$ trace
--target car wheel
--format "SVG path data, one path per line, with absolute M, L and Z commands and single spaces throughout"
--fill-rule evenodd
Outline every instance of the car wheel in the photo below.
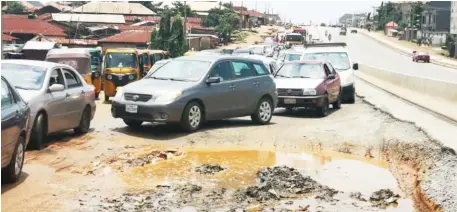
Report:
M 333 103 L 332 104 L 333 108 L 335 109 L 339 109 L 341 108 L 342 100 L 342 94 L 340 91 L 340 93 L 337 100 Z
M 107 102 L 109 101 L 109 96 L 105 94 L 104 97 L 105 95 L 104 101 Z
M 7 183 L 13 183 L 15 182 L 20 178 L 24 161 L 25 147 L 25 138 L 22 136 L 20 136 L 17 143 L 9 165 L 5 167 L 2 171 L 2 179 Z
M 430 63 L 430 60 L 428 60 L 425 62 Z
M 203 118 L 203 112 L 202 107 L 199 103 L 195 102 L 191 102 L 185 107 L 181 120 L 181 126 L 184 130 L 188 132 L 192 132 L 196 131 L 200 128 Z
M 95 93 L 95 99 L 99 99 L 99 93 Z
M 32 149 L 39 150 L 43 149 L 44 147 L 45 140 L 47 136 L 46 124 L 45 120 L 46 120 L 43 114 L 44 113 L 39 113 L 35 120 L 35 121 L 32 128 L 31 140 L 31 144 L 30 146 Z
M 252 121 L 257 124 L 261 124 L 263 125 L 268 124 L 271 120 L 273 112 L 273 108 L 271 100 L 270 100 L 267 98 L 263 98 L 259 101 L 255 114 L 252 114 L 251 117 Z
M 86 107 L 83 112 L 81 118 L 79 125 L 77 128 L 74 128 L 74 132 L 79 135 L 87 133 L 89 131 L 90 125 L 91 112 L 89 107 Z
M 142 125 L 143 121 L 134 120 L 124 119 L 123 118 L 124 123 L 130 127 L 133 128 L 138 128 Z
M 321 117 L 327 117 L 325 116 L 329 115 L 329 102 L 327 94 L 324 99 L 324 101 L 323 106 L 317 108 L 317 114 Z

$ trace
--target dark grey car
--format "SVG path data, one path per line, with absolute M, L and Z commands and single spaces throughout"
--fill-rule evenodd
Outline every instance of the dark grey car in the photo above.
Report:
M 175 59 L 166 64 L 148 77 L 136 82 L 129 84 L 118 91 L 112 102 L 112 115 L 116 118 L 122 118 L 129 127 L 138 127 L 144 122 L 180 123 L 183 128 L 190 132 L 197 130 L 203 121 L 245 116 L 250 115 L 253 121 L 259 124 L 266 124 L 270 122 L 274 108 L 277 103 L 277 92 L 273 77 L 263 63 L 259 60 L 226 56 L 189 56 Z
M 9 83 L 2 75 L 1 84 L 1 113 L 2 121 L 1 126 L 2 130 L 1 135 L 1 154 L 2 180 L 11 183 L 17 181 L 21 175 L 24 158 L 24 154 L 30 134 L 30 128 L 28 122 L 30 118 L 30 110 L 28 106 L 13 87 Z

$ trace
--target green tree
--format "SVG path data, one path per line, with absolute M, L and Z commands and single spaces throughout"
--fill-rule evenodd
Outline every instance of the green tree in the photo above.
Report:
M 24 6 L 18 2 L 16 1 L 12 1 L 10 2 L 6 2 L 7 9 L 5 11 L 6 14 L 22 14 L 26 12 L 26 10 Z M 3 0 L 2 3 L 3 5 Z
M 174 57 L 182 56 L 188 49 L 186 39 L 184 36 L 183 26 L 183 22 L 181 17 L 180 15 L 176 15 L 173 19 L 174 19 L 173 23 L 171 27 L 171 38 L 170 46 L 171 56 Z
M 410 17 L 411 23 L 410 21 L 411 26 L 416 28 L 421 29 L 422 27 L 422 14 L 424 11 L 425 10 L 423 2 L 418 1 L 413 3 L 412 8 L 410 13 Z
M 150 46 L 150 49 L 163 49 L 163 46 L 161 42 L 160 43 L 161 39 L 159 36 L 159 34 L 155 27 L 151 33 L 149 48 Z
M 229 9 L 222 9 L 214 8 L 209 11 L 209 12 L 207 17 L 203 19 L 202 24 L 203 26 L 210 27 L 214 27 L 216 28 L 216 32 L 221 33 L 228 35 L 229 38 L 235 29 L 236 29 L 240 22 L 240 18 L 238 14 L 233 10 Z
M 219 17 L 223 15 L 223 10 L 216 8 L 214 8 L 208 11 L 208 15 L 202 20 L 202 25 L 206 27 L 216 27 L 219 23 Z
M 190 17 L 196 17 L 198 16 L 196 12 L 191 10 L 192 9 L 188 6 L 190 5 L 185 5 L 181 2 L 180 1 L 176 1 L 172 3 L 173 5 L 172 11 L 173 15 L 179 15 L 183 17 L 185 16 Z
M 155 49 L 160 49 L 169 51 L 172 57 L 182 56 L 187 50 L 186 38 L 184 36 L 183 24 L 181 16 L 177 15 L 173 18 L 174 20 L 171 25 L 171 16 L 172 12 L 169 10 L 164 10 L 161 16 L 160 26 L 158 31 L 154 29 L 151 33 L 150 48 Z

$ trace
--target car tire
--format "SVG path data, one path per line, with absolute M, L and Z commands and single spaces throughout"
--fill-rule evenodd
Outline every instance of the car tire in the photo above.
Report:
M 342 92 L 340 92 L 340 93 L 337 100 L 333 103 L 332 104 L 333 108 L 335 109 L 339 109 L 341 108 L 342 100 Z
M 264 125 L 268 124 L 271 120 L 273 113 L 274 108 L 271 100 L 267 98 L 262 98 L 259 102 L 256 109 L 255 113 L 251 115 L 251 117 L 252 121 L 256 124 Z
M 128 127 L 133 128 L 138 128 L 142 125 L 143 121 L 135 120 L 123 119 L 124 122 Z
M 22 171 L 24 161 L 25 151 L 25 138 L 22 136 L 20 136 L 17 143 L 9 165 L 5 167 L 2 171 L 2 181 L 6 183 L 13 183 L 17 181 L 20 178 Z
M 83 111 L 80 121 L 80 122 L 77 128 L 74 128 L 74 132 L 79 135 L 85 134 L 89 131 L 90 127 L 91 117 L 91 112 L 89 107 L 86 107 Z
M 200 127 L 202 123 L 203 119 L 203 107 L 197 102 L 192 102 L 188 103 L 183 112 L 180 124 L 183 130 L 190 133 L 197 131 Z
M 105 97 L 104 100 L 106 102 L 110 101 L 109 100 L 109 96 L 105 94 L 104 97 Z
M 329 102 L 327 94 L 324 99 L 324 105 L 322 107 L 318 107 L 317 110 L 317 115 L 321 117 L 325 117 L 329 115 Z
M 30 148 L 36 150 L 40 150 L 44 148 L 44 144 L 47 136 L 47 128 L 45 121 L 45 117 L 43 113 L 39 113 L 35 119 L 32 129 L 31 136 L 31 141 Z
M 95 93 L 95 99 L 99 99 L 99 93 Z

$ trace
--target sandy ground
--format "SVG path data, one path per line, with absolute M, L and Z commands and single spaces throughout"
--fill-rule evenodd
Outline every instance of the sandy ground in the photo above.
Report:
M 285 111 L 277 109 L 270 125 L 264 126 L 253 125 L 248 117 L 206 123 L 200 131 L 192 134 L 184 134 L 175 126 L 145 124 L 139 129 L 128 129 L 121 120 L 111 118 L 109 103 L 97 102 L 97 111 L 91 126 L 91 133 L 76 138 L 71 131 L 51 136 L 49 145 L 43 151 L 28 151 L 22 177 L 17 184 L 2 185 L 2 211 L 11 211 L 189 211 L 273 211 L 273 209 L 307 211 L 423 211 L 451 211 L 457 207 L 453 187 L 446 187 L 446 182 L 453 182 L 455 176 L 448 170 L 455 170 L 456 160 L 455 153 L 441 146 L 413 123 L 397 119 L 364 98 L 358 98 L 355 104 L 345 104 L 340 110 L 334 110 L 327 118 L 317 118 L 308 110 Z M 279 166 L 283 168 L 265 169 Z

